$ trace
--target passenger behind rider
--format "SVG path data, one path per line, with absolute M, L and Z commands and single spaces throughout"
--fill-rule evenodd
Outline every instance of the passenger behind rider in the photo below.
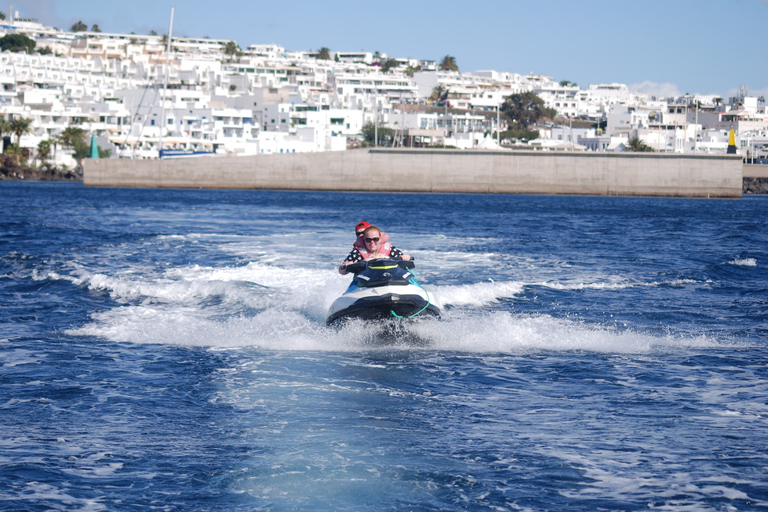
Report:
M 353 248 L 357 248 L 360 250 L 365 250 L 365 243 L 363 235 L 365 229 L 371 226 L 369 222 L 362 221 L 356 225 L 355 232 L 357 237 L 355 243 L 353 244 Z M 385 232 L 380 232 L 382 244 L 387 242 L 389 237 Z
M 357 242 L 350 253 L 339 268 L 339 273 L 343 275 L 348 273 L 346 266 L 353 263 L 375 259 L 388 258 L 399 260 L 410 260 L 410 256 L 404 253 L 389 243 L 383 236 L 379 228 L 372 226 L 368 226 L 364 231 L 362 236 L 364 247 L 359 247 Z
M 363 235 L 364 231 L 366 228 L 371 226 L 369 222 L 364 221 L 362 221 L 356 225 L 355 230 L 356 238 L 357 238 Z

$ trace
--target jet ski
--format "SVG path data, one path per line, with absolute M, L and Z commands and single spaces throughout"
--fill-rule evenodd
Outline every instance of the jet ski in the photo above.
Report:
M 346 265 L 347 270 L 355 274 L 352 282 L 346 292 L 334 301 L 329 309 L 326 321 L 326 325 L 337 325 L 351 318 L 358 318 L 368 320 L 379 320 L 395 318 L 405 319 L 440 316 L 440 310 L 434 299 L 418 282 L 414 271 L 415 263 L 410 261 L 387 259 L 378 259 Z

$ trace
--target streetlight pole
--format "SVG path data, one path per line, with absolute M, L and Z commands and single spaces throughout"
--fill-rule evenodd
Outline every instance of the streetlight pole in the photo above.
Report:
M 697 142 L 699 129 L 698 122 L 699 105 L 698 101 L 696 101 L 695 106 L 695 127 L 694 148 L 694 154 L 698 153 L 697 152 Z
M 500 149 L 500 98 L 497 98 L 497 129 L 497 148 Z
M 443 145 L 443 149 L 445 149 L 446 143 L 446 139 L 448 130 L 447 117 L 447 99 L 446 97 L 446 102 L 444 106 L 444 128 Z

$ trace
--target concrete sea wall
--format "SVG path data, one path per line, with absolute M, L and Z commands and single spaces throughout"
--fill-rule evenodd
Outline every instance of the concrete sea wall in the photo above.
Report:
M 277 154 L 242 157 L 209 157 L 157 160 L 88 159 L 84 161 L 84 181 L 87 186 L 197 188 L 278 189 L 366 191 L 441 192 L 650 196 L 713 197 L 742 197 L 742 162 L 740 157 L 641 153 L 599 153 L 435 150 L 413 149 L 359 149 L 338 152 Z

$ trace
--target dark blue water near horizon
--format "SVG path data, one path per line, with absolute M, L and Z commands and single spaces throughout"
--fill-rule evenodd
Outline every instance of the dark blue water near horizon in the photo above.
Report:
M 0 193 L 0 510 L 19 511 L 483 510 L 576 511 L 615 510 L 768 510 L 768 196 L 745 196 L 743 200 L 438 194 L 409 194 L 88 188 L 79 184 L 3 182 Z M 324 325 L 327 308 L 350 282 L 335 269 L 352 246 L 354 225 L 364 219 L 379 225 L 398 247 L 415 256 L 421 283 L 443 307 L 442 321 L 409 324 L 401 338 L 380 342 L 372 325 L 354 322 L 337 331 Z

